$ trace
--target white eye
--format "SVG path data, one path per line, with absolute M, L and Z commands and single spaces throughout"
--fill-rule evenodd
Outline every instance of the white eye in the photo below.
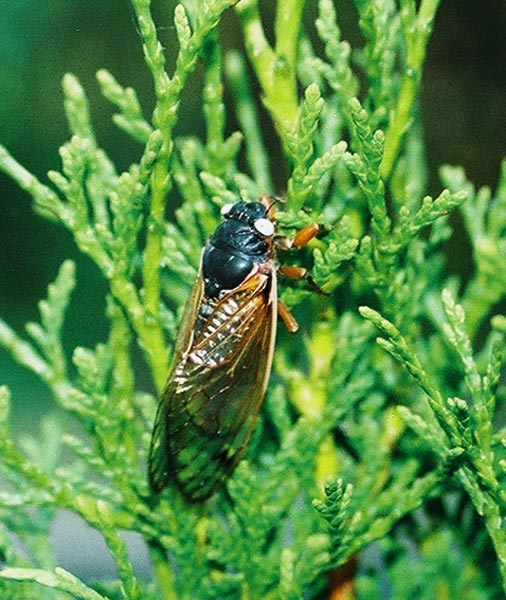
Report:
M 266 218 L 261 218 L 254 221 L 254 226 L 257 231 L 266 237 L 270 237 L 274 235 L 275 230 L 273 222 Z
M 233 203 L 229 203 L 227 204 L 226 204 L 222 207 L 220 212 L 222 216 L 226 217 L 229 213 L 234 205 Z

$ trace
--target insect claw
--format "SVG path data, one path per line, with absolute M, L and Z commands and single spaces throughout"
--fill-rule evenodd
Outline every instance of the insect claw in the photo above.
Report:
M 330 292 L 328 292 L 324 290 L 316 283 L 309 273 L 305 278 L 308 283 L 308 287 L 313 291 L 319 294 L 327 296 L 331 296 Z
M 314 291 L 320 294 L 325 295 L 331 295 L 323 290 L 322 290 L 314 280 L 310 274 L 305 268 L 292 265 L 286 265 L 279 267 L 278 271 L 282 275 L 294 279 L 304 279 L 307 283 L 309 288 Z

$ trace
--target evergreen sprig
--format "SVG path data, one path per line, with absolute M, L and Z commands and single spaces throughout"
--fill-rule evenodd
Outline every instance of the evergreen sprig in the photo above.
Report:
M 405 367 L 427 396 L 433 415 L 444 435 L 437 434 L 425 423 L 413 416 L 410 410 L 404 408 L 402 413 L 444 462 L 450 454 L 459 457 L 460 464 L 455 474 L 471 499 L 478 513 L 484 517 L 498 556 L 500 569 L 504 576 L 506 541 L 503 529 L 496 524 L 504 518 L 505 503 L 499 480 L 502 474 L 495 466 L 494 453 L 490 445 L 495 403 L 495 391 L 490 386 L 490 374 L 496 373 L 499 367 L 497 349 L 487 368 L 488 376 L 481 377 L 476 368 L 469 339 L 464 329 L 464 313 L 462 307 L 454 302 L 449 291 L 445 290 L 442 297 L 448 322 L 444 328 L 447 339 L 457 352 L 462 362 L 470 397 L 469 402 L 459 397 L 444 398 L 435 386 L 415 355 L 409 350 L 406 341 L 392 324 L 370 309 L 364 308 L 360 311 L 379 328 L 383 335 L 378 341 L 391 355 Z
M 439 0 L 355 0 L 364 45 L 355 49 L 343 38 L 339 11 L 330 0 L 319 0 L 315 27 L 303 25 L 303 0 L 277 0 L 271 30 L 258 0 L 186 0 L 173 10 L 175 48 L 163 48 L 149 0 L 131 0 L 153 86 L 155 109 L 147 116 L 134 91 L 103 69 L 96 74 L 101 93 L 114 107 L 113 123 L 140 146 L 138 159 L 121 174 L 98 142 L 86 93 L 76 77 L 67 73 L 62 81 L 70 139 L 60 148 L 61 170 L 48 173 L 50 185 L 43 184 L 0 146 L 0 168 L 32 196 L 35 211 L 69 230 L 79 250 L 94 261 L 106 285 L 107 336 L 90 347 L 65 347 L 66 311 L 76 287 L 74 262 L 65 260 L 39 307 L 40 322 L 27 324 L 25 336 L 0 319 L 0 342 L 13 358 L 48 385 L 59 412 L 42 420 L 39 434 L 21 440 L 10 424 L 10 390 L 0 385 L 0 541 L 2 598 L 99 600 L 253 598 L 382 597 L 385 576 L 395 598 L 409 598 L 426 589 L 425 599 L 449 589 L 448 597 L 500 598 L 506 589 L 506 559 L 504 478 L 506 431 L 498 425 L 506 397 L 503 382 L 506 317 L 494 313 L 505 295 L 506 166 L 502 170 L 497 191 L 475 190 L 461 169 L 444 167 L 441 177 L 446 188 L 435 199 L 426 195 L 427 177 L 418 99 L 424 59 Z M 309 270 L 308 285 L 278 281 L 282 301 L 293 310 L 302 331 L 291 337 L 280 325 L 272 375 L 261 416 L 242 461 L 226 486 L 204 505 L 190 505 L 172 487 L 155 499 L 148 490 L 145 467 L 157 396 L 164 387 L 182 308 L 198 273 L 203 245 L 219 221 L 219 209 L 226 203 L 273 193 L 286 173 L 277 220 L 279 235 L 289 235 L 315 221 L 322 227 L 308 248 L 279 253 L 277 261 L 297 264 Z M 118 570 L 114 581 L 85 582 L 58 566 L 49 532 L 55 517 L 62 508 L 76 514 L 101 533 Z M 463 285 L 445 266 L 445 242 L 453 233 L 449 213 L 460 209 L 473 254 L 473 272 Z M 202 73 L 201 107 L 206 131 L 184 136 L 178 134 L 188 80 L 198 67 Z M 153 566 L 153 582 L 140 578 L 122 532 L 134 531 L 145 541 Z M 235 10 L 246 52 L 224 45 L 220 22 L 227 9 Z M 282 155 L 275 155 L 261 126 L 268 119 Z M 491 548 L 497 557 L 497 569 L 490 563 Z M 238 132 L 229 127 L 234 113 Z

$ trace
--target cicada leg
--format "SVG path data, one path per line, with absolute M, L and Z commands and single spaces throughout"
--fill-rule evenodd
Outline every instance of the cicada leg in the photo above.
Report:
M 316 223 L 310 223 L 297 232 L 294 238 L 283 237 L 281 236 L 276 239 L 277 246 L 283 250 L 288 250 L 301 248 L 305 246 L 321 232 L 321 226 Z M 303 279 L 307 281 L 310 288 L 319 293 L 324 293 L 318 285 L 314 281 L 306 268 L 292 265 L 279 266 L 278 270 L 281 275 L 294 279 Z M 293 333 L 299 329 L 299 325 L 287 307 L 282 302 L 278 302 L 278 313 L 289 331 Z
M 300 248 L 306 245 L 313 239 L 322 231 L 322 227 L 317 223 L 314 222 L 307 225 L 298 231 L 293 239 L 292 243 L 291 248 Z
M 277 238 L 276 242 L 279 248 L 283 250 L 288 250 L 301 248 L 305 246 L 320 233 L 322 232 L 322 227 L 317 223 L 310 223 L 298 231 L 294 238 L 282 237 Z M 306 279 L 310 288 L 318 293 L 325 294 L 325 292 L 319 287 L 305 268 L 292 265 L 284 265 L 278 269 L 281 275 L 295 279 Z
M 276 203 L 284 204 L 287 202 L 281 197 L 267 194 L 263 194 L 265 195 L 260 196 L 259 201 L 268 211 L 268 218 L 274 220 L 276 211 L 275 208 Z
M 299 330 L 299 325 L 297 321 L 290 311 L 284 303 L 278 300 L 278 313 L 281 318 L 285 324 L 290 333 L 295 333 Z
M 327 295 L 327 293 L 321 289 L 318 285 L 313 279 L 309 273 L 305 268 L 297 266 L 291 265 L 286 265 L 279 267 L 278 271 L 282 275 L 289 278 L 296 279 L 304 279 L 307 283 L 310 289 L 320 294 Z
M 298 249 L 304 247 L 322 231 L 322 227 L 317 223 L 310 223 L 299 230 L 293 238 L 289 238 L 286 236 L 280 236 L 276 238 L 276 246 L 282 250 Z

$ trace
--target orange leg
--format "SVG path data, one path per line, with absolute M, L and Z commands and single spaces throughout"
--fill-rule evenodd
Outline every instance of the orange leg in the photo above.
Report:
M 284 265 L 279 267 L 278 271 L 279 271 L 281 275 L 294 279 L 302 279 L 308 277 L 307 269 L 298 266 L 292 265 Z
M 284 265 L 278 268 L 279 273 L 284 276 L 295 279 L 305 279 L 312 290 L 318 293 L 326 295 L 326 293 L 319 287 L 305 268 L 297 266 L 291 265 Z
M 293 239 L 283 236 L 277 237 L 275 241 L 277 247 L 283 250 L 297 249 L 306 245 L 320 233 L 321 229 L 320 225 L 316 223 L 310 223 L 298 231 Z
M 298 323 L 284 303 L 278 301 L 278 312 L 281 318 L 290 332 L 293 333 L 297 332 L 299 328 L 299 324 Z
M 280 237 L 275 240 L 278 247 L 284 250 L 298 249 L 306 245 L 322 231 L 322 227 L 316 223 L 310 223 L 298 231 L 293 239 L 286 237 Z M 314 281 L 306 269 L 302 267 L 291 265 L 284 265 L 277 268 L 279 272 L 283 276 L 295 279 L 305 279 L 308 283 L 309 287 L 318 293 L 326 294 Z M 281 313 L 280 311 L 280 316 L 285 320 Z M 287 323 L 287 327 L 291 330 Z
M 315 238 L 321 230 L 320 224 L 315 223 L 310 223 L 298 231 L 293 239 L 291 248 L 299 248 L 304 246 L 308 244 L 311 240 Z
M 316 223 L 310 223 L 298 231 L 294 238 L 280 237 L 276 239 L 276 245 L 283 250 L 297 249 L 306 245 L 320 233 L 322 227 Z M 304 279 L 309 282 L 309 286 L 319 293 L 324 293 L 313 280 L 306 269 L 302 267 L 291 265 L 284 265 L 278 268 L 280 274 L 287 277 L 297 279 Z M 290 332 L 294 333 L 299 330 L 299 325 L 287 307 L 282 302 L 278 302 L 278 312 L 281 318 Z

